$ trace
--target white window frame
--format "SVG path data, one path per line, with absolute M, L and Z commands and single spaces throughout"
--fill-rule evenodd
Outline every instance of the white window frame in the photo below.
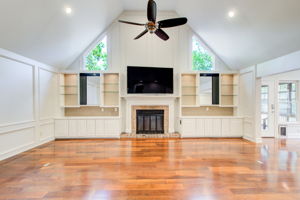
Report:
M 216 70 L 216 57 L 215 55 L 208 47 L 203 41 L 197 34 L 193 33 L 190 38 L 189 46 L 190 62 L 190 70 L 193 72 L 215 72 Z M 210 56 L 212 56 L 212 69 L 210 70 L 193 70 L 193 41 L 194 37 L 198 41 L 203 48 L 207 51 Z
M 111 50 L 110 37 L 108 33 L 106 32 L 102 34 L 93 42 L 89 46 L 85 51 L 83 54 L 82 59 L 82 64 L 81 62 L 82 70 L 85 72 L 107 72 L 109 69 L 111 65 Z M 107 44 L 107 69 L 105 70 L 101 70 L 93 71 L 87 70 L 85 65 L 86 63 L 86 58 L 91 51 L 102 41 L 106 36 Z

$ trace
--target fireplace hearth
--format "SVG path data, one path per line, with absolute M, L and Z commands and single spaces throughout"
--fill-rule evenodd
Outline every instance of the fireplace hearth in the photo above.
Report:
M 163 134 L 164 132 L 164 110 L 136 110 L 136 134 Z

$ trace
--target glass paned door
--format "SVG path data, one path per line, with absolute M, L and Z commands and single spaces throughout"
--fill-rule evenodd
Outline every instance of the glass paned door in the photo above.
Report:
M 274 125 L 275 121 L 275 106 L 274 108 L 275 97 L 274 92 L 275 94 L 274 87 L 274 82 L 272 81 L 264 81 L 262 82 L 261 91 L 261 133 L 262 137 L 274 137 L 275 135 Z

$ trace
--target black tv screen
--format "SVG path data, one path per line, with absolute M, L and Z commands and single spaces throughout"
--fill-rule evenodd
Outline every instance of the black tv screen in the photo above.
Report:
M 165 93 L 172 94 L 173 92 L 173 68 L 165 68 L 145 67 L 128 67 L 127 70 L 127 82 L 128 94 L 133 94 L 154 93 L 160 94 Z

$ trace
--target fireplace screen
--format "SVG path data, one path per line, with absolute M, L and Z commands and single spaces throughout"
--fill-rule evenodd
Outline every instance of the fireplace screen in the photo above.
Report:
M 137 110 L 136 112 L 137 120 L 136 118 L 137 125 L 136 123 L 137 130 L 136 134 L 159 134 L 164 133 L 164 110 Z

